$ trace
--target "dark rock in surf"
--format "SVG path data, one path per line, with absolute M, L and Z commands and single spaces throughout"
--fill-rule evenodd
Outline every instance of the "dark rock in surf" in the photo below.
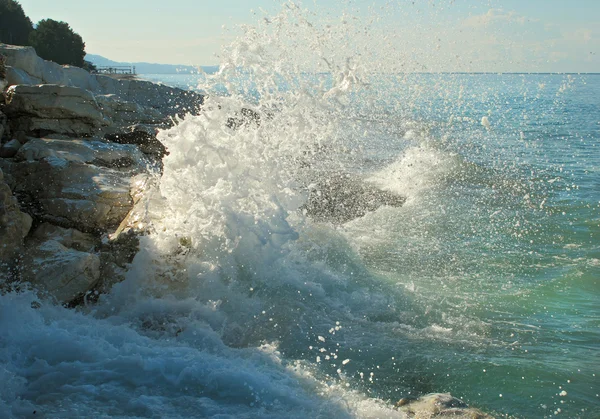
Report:
M 132 144 L 137 145 L 141 152 L 158 160 L 162 160 L 164 156 L 169 154 L 166 148 L 156 137 L 156 131 L 151 127 L 140 125 L 129 127 L 130 131 L 116 133 L 106 134 L 105 139 L 112 142 L 120 144 Z
M 374 211 L 383 206 L 401 207 L 407 199 L 403 197 L 388 191 L 382 190 L 353 176 L 346 174 L 334 174 L 308 187 L 309 197 L 307 202 L 301 209 L 310 217 L 318 221 L 325 221 L 337 223 L 344 223 L 363 216 L 369 212 Z
M 261 117 L 259 113 L 251 109 L 247 108 L 242 108 L 240 112 L 235 114 L 235 116 L 228 118 L 226 125 L 229 128 L 233 129 L 237 129 L 243 127 L 247 127 L 253 125 L 260 128 L 261 122 Z
M 20 148 L 22 144 L 16 139 L 14 139 L 1 146 L 0 147 L 0 157 L 5 158 L 10 158 L 15 156 Z
M 471 408 L 463 401 L 450 395 L 449 393 L 433 393 L 417 398 L 410 397 L 404 398 L 396 403 L 395 408 L 400 411 L 407 414 L 409 418 L 431 418 L 442 419 L 446 418 L 463 419 L 493 419 L 493 417 L 475 408 Z

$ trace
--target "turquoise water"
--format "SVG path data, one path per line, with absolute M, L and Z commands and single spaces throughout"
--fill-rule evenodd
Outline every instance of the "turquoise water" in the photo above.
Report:
M 380 418 L 405 417 L 390 407 L 398 398 L 446 391 L 498 417 L 535 418 L 541 417 L 599 418 L 600 274 L 600 117 L 596 99 L 600 91 L 600 75 L 413 75 L 374 77 L 367 87 L 336 98 L 317 98 L 318 87 L 301 94 L 287 86 L 283 91 L 255 90 L 249 97 L 210 95 L 200 116 L 189 116 L 158 136 L 170 148 L 158 190 L 149 191 L 141 213 L 154 232 L 144 238 L 127 278 L 96 304 L 71 311 L 40 299 L 31 291 L 0 296 L 0 378 L 0 412 L 3 417 L 119 417 Z M 385 207 L 343 224 L 314 221 L 302 215 L 302 184 L 342 171 L 352 173 L 378 186 L 409 198 L 402 208 Z M 232 131 L 224 123 L 243 106 L 254 107 L 264 116 L 260 123 Z M 326 94 L 336 87 L 329 76 L 321 76 Z M 211 80 L 203 79 L 202 90 L 211 91 Z M 219 93 L 224 80 L 216 78 Z
M 392 237 L 387 243 L 374 247 L 367 239 L 360 249 L 369 265 L 397 284 L 409 289 L 418 306 L 430 308 L 425 324 L 436 324 L 467 336 L 461 339 L 455 336 L 445 345 L 418 344 L 420 355 L 438 361 L 423 368 L 444 388 L 474 401 L 482 401 L 498 411 L 528 417 L 550 416 L 559 409 L 568 417 L 598 417 L 598 376 L 600 246 L 599 110 L 597 99 L 600 87 L 600 77 L 553 75 L 449 75 L 421 77 L 433 86 L 438 79 L 445 86 L 449 77 L 455 90 L 438 95 L 411 113 L 426 125 L 435 149 L 456 155 L 456 168 L 426 195 L 415 215 L 421 219 L 413 224 L 414 213 L 391 222 Z M 472 121 L 447 123 L 454 114 L 478 121 L 487 114 L 492 128 L 473 128 Z M 471 92 L 459 100 L 457 91 Z
M 337 269 L 347 270 L 356 257 L 372 275 L 376 275 L 386 296 L 380 307 L 353 326 L 365 354 L 348 369 L 357 374 L 362 370 L 377 371 L 378 379 L 358 386 L 369 395 L 391 400 L 409 394 L 446 390 L 486 409 L 519 417 L 546 417 L 561 413 L 567 417 L 596 417 L 600 415 L 598 389 L 600 330 L 600 172 L 600 111 L 597 99 L 600 92 L 600 75 L 502 74 L 424 74 L 383 78 L 377 88 L 387 92 L 376 105 L 357 100 L 357 107 L 345 115 L 350 126 L 343 139 L 347 149 L 360 150 L 344 163 L 349 170 L 374 176 L 384 188 L 414 196 L 404 209 L 385 209 L 335 229 L 352 249 L 326 257 L 341 260 Z M 181 87 L 197 85 L 188 77 L 165 81 Z M 346 337 L 339 341 L 346 357 L 356 356 Z M 489 129 L 481 124 L 482 116 L 488 117 Z M 306 356 L 301 350 L 291 356 Z

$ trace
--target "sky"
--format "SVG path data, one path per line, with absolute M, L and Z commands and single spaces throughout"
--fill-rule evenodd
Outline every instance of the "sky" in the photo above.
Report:
M 343 20 L 348 14 L 373 22 L 368 28 L 374 33 L 379 31 L 394 50 L 400 50 L 416 64 L 409 68 L 428 71 L 558 72 L 600 72 L 600 0 L 444 0 L 306 0 L 298 3 L 314 12 L 311 16 L 317 26 L 321 15 L 327 15 L 329 20 Z M 284 0 L 105 0 L 101 1 L 77 0 L 18 0 L 33 23 L 45 18 L 65 21 L 82 36 L 88 53 L 101 55 L 112 60 L 126 62 L 145 62 L 188 65 L 214 65 L 221 63 L 222 49 L 242 33 L 238 25 L 252 25 L 266 21 L 282 9 Z M 386 35 L 394 32 L 392 45 Z M 379 44 L 378 40 L 369 36 L 374 46 Z M 350 36 L 346 42 L 359 42 Z

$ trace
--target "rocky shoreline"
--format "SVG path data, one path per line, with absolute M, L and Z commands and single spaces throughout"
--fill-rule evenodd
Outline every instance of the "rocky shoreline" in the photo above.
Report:
M 160 174 L 163 156 L 168 152 L 156 137 L 156 129 L 170 126 L 176 116 L 199 112 L 204 97 L 200 94 L 140 80 L 118 80 L 107 76 L 91 74 L 81 68 L 59 65 L 39 58 L 32 48 L 0 44 L 0 54 L 3 58 L 0 70 L 0 215 L 0 282 L 3 288 L 21 287 L 30 284 L 59 303 L 72 306 L 109 289 L 112 284 L 120 280 L 137 251 L 139 229 L 132 217 L 132 209 L 149 183 Z

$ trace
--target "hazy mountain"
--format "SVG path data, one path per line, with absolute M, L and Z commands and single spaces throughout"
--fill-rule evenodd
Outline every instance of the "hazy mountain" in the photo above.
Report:
M 208 73 L 214 73 L 218 70 L 219 66 L 203 66 L 197 67 L 193 66 L 177 65 L 151 63 L 141 62 L 117 62 L 99 55 L 91 54 L 87 54 L 84 59 L 97 66 L 135 66 L 136 72 L 138 74 L 192 74 L 201 71 Z

